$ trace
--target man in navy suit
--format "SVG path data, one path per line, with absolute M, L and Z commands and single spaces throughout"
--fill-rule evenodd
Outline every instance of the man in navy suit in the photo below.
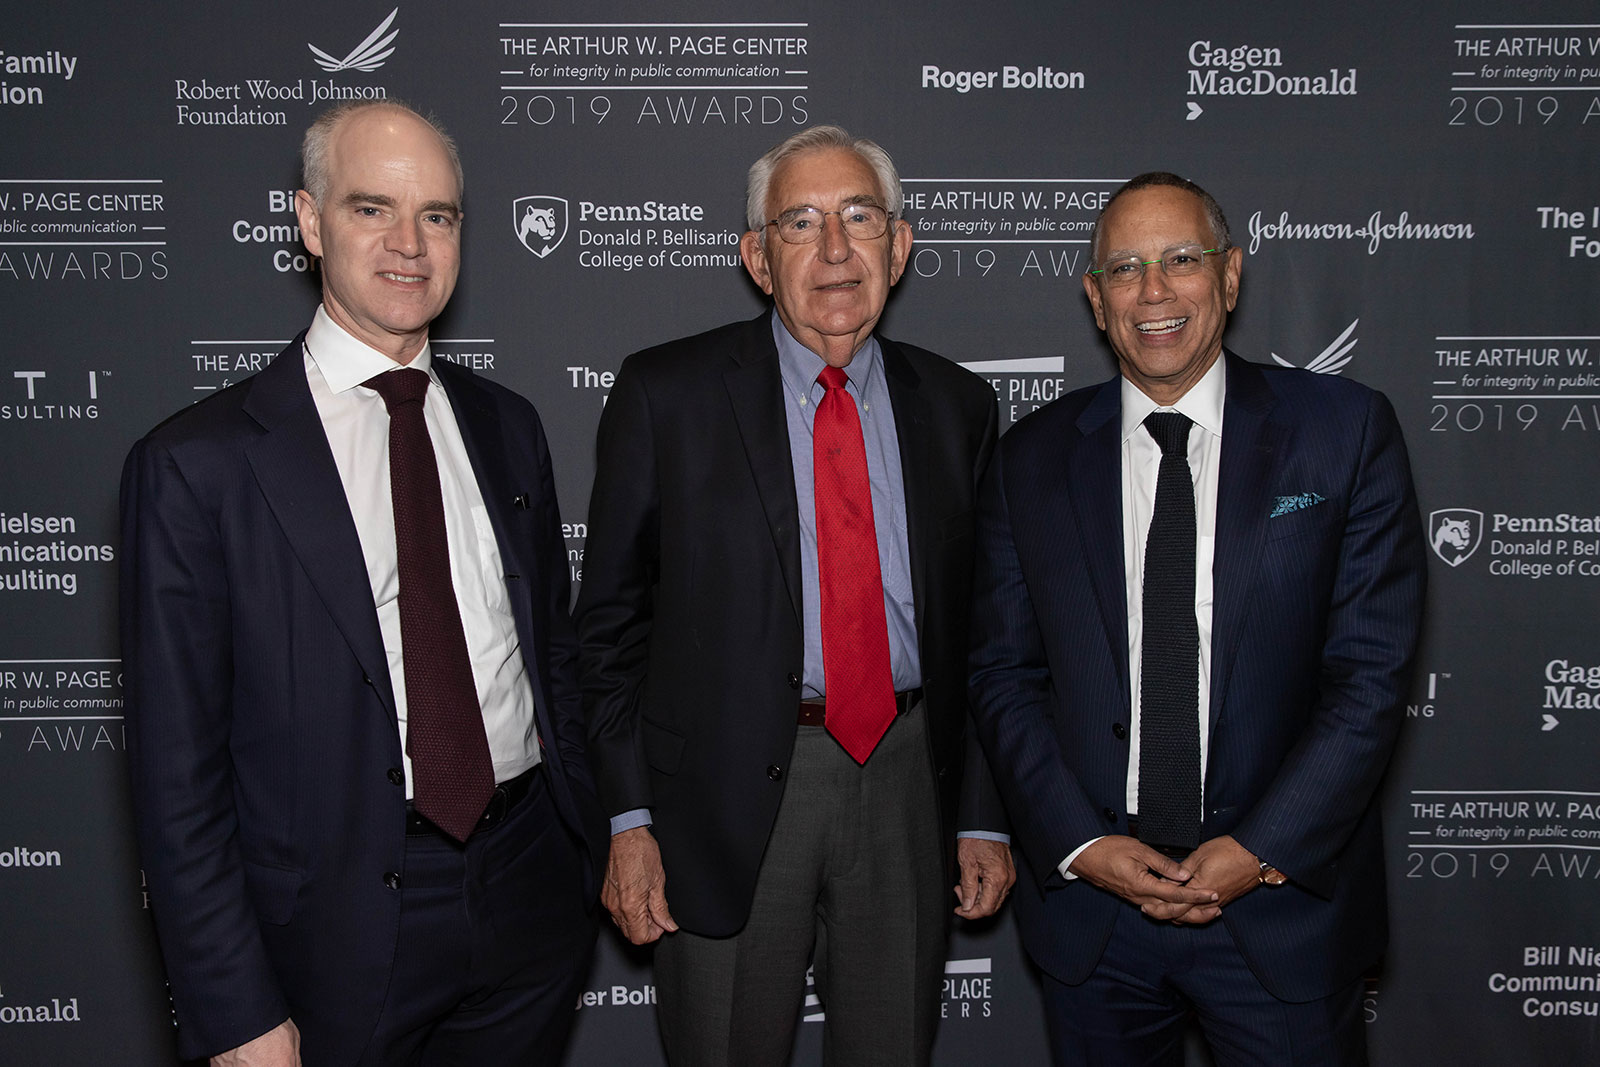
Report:
M 260 374 L 170 419 L 134 446 L 122 479 L 122 630 L 134 812 L 175 1014 L 179 1054 L 220 1064 L 557 1063 L 596 934 L 593 900 L 607 835 L 585 758 L 564 550 L 549 455 L 536 412 L 520 397 L 432 355 L 427 331 L 452 294 L 459 268 L 462 180 L 454 145 L 430 121 L 391 101 L 337 106 L 307 131 L 297 212 L 306 247 L 322 260 L 323 300 L 312 324 Z
M 1188 180 L 1158 172 L 1133 179 L 1113 196 L 1098 221 L 1084 290 L 1121 370 L 1110 383 L 1074 392 L 1024 420 L 1002 439 L 981 496 L 971 685 L 974 716 L 1020 843 L 1017 906 L 1026 946 L 1042 970 L 1052 1043 L 1058 1063 L 1179 1064 L 1186 1020 L 1195 1015 L 1220 1063 L 1364 1063 L 1361 976 L 1381 956 L 1386 934 L 1382 841 L 1376 793 L 1398 729 L 1424 601 L 1424 550 L 1408 462 L 1393 410 L 1382 395 L 1347 380 L 1244 362 L 1221 347 L 1226 318 L 1236 303 L 1243 258 L 1214 199 Z

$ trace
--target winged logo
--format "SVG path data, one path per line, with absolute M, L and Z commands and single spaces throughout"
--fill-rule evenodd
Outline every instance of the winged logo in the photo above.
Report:
M 1352 321 L 1341 334 L 1309 362 L 1305 365 L 1304 369 L 1320 374 L 1339 374 L 1353 358 L 1350 353 L 1358 341 L 1352 336 L 1359 322 L 1359 318 Z M 1272 357 L 1280 366 L 1291 367 L 1296 366 L 1273 352 Z
M 369 72 L 380 67 L 395 50 L 392 45 L 399 31 L 390 29 L 398 14 L 398 6 L 388 15 L 386 19 L 346 56 L 339 59 L 308 42 L 308 47 L 314 55 L 316 63 L 326 71 L 335 72 L 351 69 Z

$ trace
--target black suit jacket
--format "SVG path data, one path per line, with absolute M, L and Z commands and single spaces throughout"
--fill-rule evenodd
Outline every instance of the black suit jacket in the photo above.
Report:
M 1224 909 L 1222 920 L 1268 991 L 1289 1002 L 1321 998 L 1353 980 L 1380 955 L 1386 936 L 1382 842 L 1376 793 L 1403 715 L 1403 700 L 1418 638 L 1425 580 L 1424 543 L 1404 445 L 1391 406 L 1381 394 L 1344 379 L 1251 364 L 1228 355 L 1214 557 L 1209 740 L 1201 839 L 1228 834 L 1291 878 L 1287 886 L 1255 889 Z M 1130 697 L 1120 466 L 1120 378 L 1067 396 L 1023 420 L 1004 439 L 983 491 L 972 678 L 974 714 L 1026 862 L 1014 897 L 1029 952 L 1045 970 L 1069 985 L 1086 979 L 1101 956 L 1121 901 L 1084 881 L 1064 881 L 1055 868 L 1074 848 L 1098 836 L 1125 833 Z
M 748 917 L 757 870 L 774 821 L 796 733 L 803 661 L 798 511 L 779 366 L 769 313 L 636 354 L 624 361 L 601 420 L 584 571 L 577 611 L 591 751 L 607 813 L 652 808 L 674 918 L 685 928 L 708 937 L 733 934 Z M 943 826 L 953 835 L 959 793 L 962 829 L 1003 828 L 1003 816 L 980 762 L 969 772 L 965 681 L 976 490 L 996 438 L 997 406 L 993 390 L 969 372 L 927 351 L 880 338 L 903 468 L 917 632 L 930 727 L 930 765 L 941 787 Z
M 387 663 L 357 532 L 304 372 L 301 335 L 261 373 L 176 415 L 135 445 L 124 469 L 122 490 L 121 620 L 132 784 L 141 851 L 176 1014 L 180 1053 L 189 1058 L 235 1047 L 291 1016 L 326 1062 L 353 1062 L 361 1046 L 347 1043 L 375 1023 L 396 949 L 401 895 L 385 882 L 403 867 L 406 819 L 401 750 Z M 568 622 L 568 574 L 547 446 L 537 416 L 527 401 L 448 362 L 436 360 L 496 535 L 521 645 L 535 689 L 539 733 L 555 801 L 574 836 L 601 862 L 607 841 L 585 757 L 573 635 Z

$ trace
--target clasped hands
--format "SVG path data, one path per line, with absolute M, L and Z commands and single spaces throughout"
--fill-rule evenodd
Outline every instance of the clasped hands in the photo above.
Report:
M 1125 835 L 1109 835 L 1094 842 L 1076 857 L 1069 868 L 1073 874 L 1138 906 L 1148 918 L 1180 924 L 1202 925 L 1218 918 L 1223 908 L 1260 884 L 1260 860 L 1227 834 L 1206 841 L 1181 861 L 1163 855 L 1136 839 Z

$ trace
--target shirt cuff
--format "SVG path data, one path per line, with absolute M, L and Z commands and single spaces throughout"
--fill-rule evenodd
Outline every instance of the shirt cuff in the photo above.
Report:
M 1059 864 L 1058 869 L 1064 880 L 1070 881 L 1077 880 L 1079 876 L 1069 872 L 1069 868 L 1078 856 L 1090 846 L 1102 838 L 1097 836 L 1075 849 Z
M 1009 834 L 980 830 L 969 830 L 967 831 L 959 831 L 956 835 L 957 839 L 975 839 L 991 841 L 1007 845 L 1011 844 Z
M 652 825 L 653 821 L 650 809 L 646 808 L 639 808 L 626 811 L 610 818 L 610 831 L 613 836 L 630 829 Z

